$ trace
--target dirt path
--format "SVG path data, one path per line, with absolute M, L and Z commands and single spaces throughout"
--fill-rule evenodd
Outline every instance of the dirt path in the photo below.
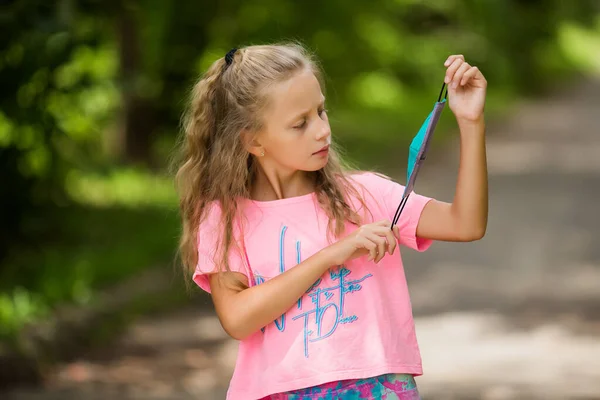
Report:
M 425 399 L 487 399 L 600 399 L 600 207 L 600 82 L 587 81 L 544 101 L 522 105 L 508 122 L 489 127 L 488 152 L 491 192 L 489 227 L 486 237 L 480 242 L 464 244 L 437 243 L 426 253 L 407 252 L 404 256 L 426 374 L 417 379 Z M 18 400 L 83 399 L 207 399 L 223 399 L 236 354 L 236 344 L 224 335 L 206 297 L 200 297 L 188 309 L 139 321 L 111 349 L 50 371 L 47 387 L 43 389 L 20 390 L 2 398 Z M 447 149 L 436 149 L 436 163 L 430 160 L 419 179 L 416 191 L 451 201 L 457 165 L 458 145 L 454 143 Z

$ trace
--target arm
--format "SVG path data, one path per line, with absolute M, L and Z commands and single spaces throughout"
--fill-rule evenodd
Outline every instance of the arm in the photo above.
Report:
M 217 314 L 225 331 L 232 337 L 240 341 L 270 323 L 290 309 L 307 290 L 334 264 L 330 252 L 331 247 L 327 247 L 294 267 L 275 277 L 259 285 L 244 289 L 236 288 L 231 284 L 236 277 L 248 286 L 247 278 L 243 274 L 235 272 L 224 272 L 210 275 L 210 284 L 213 300 Z
M 485 122 L 459 121 L 461 133 L 459 169 L 454 199 L 452 203 L 431 200 L 424 208 L 417 227 L 417 236 L 434 240 L 451 241 L 468 241 L 479 240 L 484 236 L 487 224 L 488 208 L 488 192 L 487 169 L 485 146 Z
M 417 227 L 417 236 L 434 240 L 453 241 L 470 241 L 482 239 L 486 231 L 488 211 L 488 186 L 485 141 L 485 124 L 483 114 L 483 108 L 487 83 L 478 69 L 467 64 L 462 56 L 453 56 L 448 59 L 446 81 L 449 85 L 450 106 L 456 117 L 460 131 L 460 163 L 454 199 L 452 204 L 434 200 L 430 201 L 424 208 Z M 458 85 L 453 87 L 453 82 Z
M 237 276 L 248 287 L 247 278 L 243 274 L 235 272 L 223 272 L 210 275 L 210 287 L 216 311 L 222 325 L 226 332 L 235 339 L 242 340 L 273 321 L 289 310 L 306 291 L 332 266 L 342 264 L 348 260 L 370 254 L 370 259 L 377 263 L 388 253 L 392 255 L 396 247 L 395 235 L 398 235 L 398 230 L 390 231 L 390 221 L 384 220 L 362 226 L 344 238 L 325 248 L 294 267 L 259 285 L 243 289 L 231 284 Z

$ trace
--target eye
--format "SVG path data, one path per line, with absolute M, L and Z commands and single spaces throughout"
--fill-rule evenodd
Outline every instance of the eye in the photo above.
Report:
M 318 113 L 321 118 L 325 112 L 326 114 L 328 111 L 328 110 L 324 108 L 320 110 L 319 111 Z
M 306 119 L 305 119 L 299 124 L 292 127 L 295 129 L 301 129 L 305 127 L 306 123 Z

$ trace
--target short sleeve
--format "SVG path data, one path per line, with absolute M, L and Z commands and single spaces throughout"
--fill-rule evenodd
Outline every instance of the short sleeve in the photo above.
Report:
M 399 243 L 412 249 L 422 252 L 428 249 L 433 242 L 433 240 L 417 237 L 416 232 L 418 223 L 422 212 L 425 206 L 432 198 L 412 192 L 409 197 L 400 217 L 397 223 L 399 230 L 400 238 Z M 406 186 L 401 185 L 386 177 L 373 173 L 365 173 L 363 180 L 364 184 L 372 189 L 373 193 L 382 196 L 378 200 L 383 207 L 387 218 L 392 221 L 402 198 Z
M 208 206 L 206 217 L 199 226 L 198 230 L 197 239 L 198 260 L 192 280 L 201 288 L 210 294 L 209 275 L 220 271 L 218 263 L 221 258 L 220 252 L 223 250 L 218 246 L 222 236 L 221 209 L 215 202 Z M 234 223 L 234 229 L 233 236 L 239 250 L 239 252 L 232 243 L 228 252 L 228 257 L 229 267 L 232 272 L 238 272 L 244 274 L 250 282 L 250 275 L 243 251 L 243 247 L 239 240 L 241 236 L 239 225 Z

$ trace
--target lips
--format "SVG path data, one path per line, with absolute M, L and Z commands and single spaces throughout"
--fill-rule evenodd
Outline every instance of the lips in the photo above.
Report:
M 329 149 L 329 145 L 327 145 L 325 146 L 318 151 L 312 154 L 316 154 L 327 151 Z

